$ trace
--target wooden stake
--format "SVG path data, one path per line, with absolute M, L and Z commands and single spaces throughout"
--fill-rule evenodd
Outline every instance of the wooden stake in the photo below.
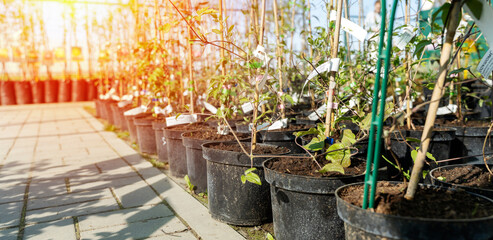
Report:
M 224 77 L 226 73 L 225 58 L 225 46 L 224 37 L 223 14 L 223 0 L 219 0 L 219 9 L 220 25 L 221 37 L 220 35 L 221 43 L 220 55 L 221 57 L 221 72 Z
M 276 37 L 277 51 L 277 63 L 278 67 L 279 87 L 279 92 L 284 93 L 283 90 L 282 66 L 282 51 L 280 35 L 281 35 L 280 30 L 278 18 L 278 9 L 277 0 L 273 0 L 273 8 L 275 24 Z M 285 118 L 285 114 L 284 101 L 283 102 L 282 97 L 281 95 L 279 103 L 283 106 L 280 110 L 281 112 L 281 118 L 283 119 Z
M 188 31 L 189 39 L 188 43 L 189 63 L 188 65 L 189 69 L 189 84 L 190 84 L 189 88 L 192 88 L 192 91 L 189 91 L 190 97 L 190 111 L 193 115 L 194 111 L 194 101 L 193 103 L 194 98 L 194 94 L 195 89 L 193 89 L 194 84 L 193 67 L 193 54 L 191 41 L 192 37 L 193 36 L 189 25 L 188 27 Z M 189 0 L 187 2 L 188 4 L 188 8 L 191 12 L 191 1 Z
M 432 131 L 440 101 L 445 89 L 444 86 L 451 54 L 453 44 L 453 40 L 459 23 L 459 17 L 461 9 L 461 5 L 459 0 L 454 0 L 450 9 L 448 25 L 446 27 L 447 29 L 446 38 L 442 48 L 440 60 L 439 76 L 433 92 L 421 139 L 421 145 L 419 150 L 412 170 L 411 177 L 405 197 L 407 200 L 412 200 L 418 187 L 419 180 L 422 178 L 422 170 L 431 139 Z
M 325 136 L 329 138 L 332 128 L 333 99 L 336 82 L 335 83 L 336 72 L 329 72 L 329 87 L 326 104 L 327 104 L 327 109 L 325 125 L 326 129 L 325 130 Z M 332 43 L 331 58 L 337 58 L 339 45 L 339 41 L 341 24 L 342 10 L 342 6 L 343 0 L 337 0 L 337 14 L 335 28 L 335 32 L 334 37 Z M 330 15 L 330 10 L 329 13 Z

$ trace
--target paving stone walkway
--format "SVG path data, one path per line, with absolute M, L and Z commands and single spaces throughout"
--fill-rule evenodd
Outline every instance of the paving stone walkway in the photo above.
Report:
M 92 103 L 62 103 L 54 104 L 11 106 L 0 107 L 0 240 L 19 239 L 146 239 L 244 239 L 228 225 L 212 220 L 205 207 L 164 174 L 155 168 L 113 133 L 103 131 L 103 125 L 84 110 L 83 105 L 92 106 Z

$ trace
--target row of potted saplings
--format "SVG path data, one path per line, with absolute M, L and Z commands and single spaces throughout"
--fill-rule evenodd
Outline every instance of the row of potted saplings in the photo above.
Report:
M 96 84 L 97 80 L 43 80 L 41 81 L 0 81 L 0 105 L 12 105 L 31 104 L 65 102 L 94 100 L 97 96 L 97 88 Z
M 313 160 L 305 157 L 306 152 L 292 133 L 310 128 L 310 126 L 290 124 L 290 128 L 259 132 L 259 142 L 253 154 L 266 155 L 286 155 L 281 158 L 264 157 L 254 158 L 253 162 L 262 184 L 242 183 L 239 177 L 252 167 L 251 160 L 235 140 L 248 141 L 251 133 L 236 132 L 237 138 L 231 134 L 217 135 L 217 121 L 199 121 L 195 123 L 168 127 L 164 117 L 154 117 L 150 114 L 128 115 L 123 114 L 132 107 L 119 107 L 116 102 L 98 100 L 96 104 L 99 116 L 129 132 L 132 140 L 138 142 L 141 152 L 158 154 L 160 160 L 168 161 L 171 174 L 177 177 L 188 175 L 197 192 L 208 191 L 209 211 L 213 218 L 232 225 L 253 226 L 272 221 L 276 239 L 433 239 L 493 239 L 493 201 L 484 197 L 493 198 L 493 181 L 484 164 L 450 165 L 451 161 L 439 162 L 456 157 L 460 161 L 477 163 L 482 160 L 482 147 L 487 127 L 438 129 L 434 132 L 430 152 L 437 161 L 429 166 L 434 169 L 426 180 L 438 186 L 438 200 L 451 191 L 448 187 L 461 188 L 471 192 L 468 196 L 480 202 L 469 201 L 475 206 L 470 217 L 455 216 L 453 220 L 440 217 L 432 218 L 406 214 L 382 214 L 377 211 L 362 210 L 360 205 L 346 198 L 347 193 L 356 192 L 362 199 L 362 182 L 364 178 L 365 160 L 356 160 L 366 158 L 364 141 L 358 143 L 359 152 L 346 174 L 323 175 L 299 172 L 298 166 L 309 167 L 315 164 Z M 411 149 L 420 145 L 416 142 L 403 140 L 421 137 L 421 131 L 402 130 L 391 133 L 390 139 L 381 149 L 387 159 L 399 160 L 402 171 L 407 171 L 412 164 Z M 474 171 L 486 179 L 486 185 L 479 187 L 473 183 L 462 183 L 460 178 Z M 398 172 L 395 165 L 387 164 L 387 170 L 382 170 L 381 180 L 393 179 Z M 434 205 L 425 201 L 420 204 L 434 208 L 448 207 Z M 454 171 L 465 171 L 461 177 L 454 176 Z M 403 183 L 389 181 L 390 187 Z M 485 152 L 493 152 L 491 143 Z M 420 185 L 425 192 L 430 185 Z M 246 151 L 250 152 L 249 145 L 245 144 Z M 477 214 L 478 209 L 483 210 L 482 215 Z M 437 165 L 447 165 L 436 169 Z M 462 150 L 457 152 L 450 149 Z M 376 197 L 386 195 L 382 193 Z

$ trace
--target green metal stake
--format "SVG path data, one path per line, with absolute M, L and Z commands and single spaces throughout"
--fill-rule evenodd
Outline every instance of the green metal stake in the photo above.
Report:
M 390 17 L 389 24 L 387 31 L 387 40 L 385 52 L 385 55 L 382 55 L 383 44 L 385 40 L 386 4 L 386 0 L 381 0 L 381 17 L 380 38 L 378 50 L 378 59 L 377 63 L 372 108 L 372 115 L 370 129 L 366 171 L 365 177 L 363 203 L 362 208 L 365 209 L 374 207 L 374 201 L 378 175 L 378 168 L 380 156 L 381 137 L 383 129 L 383 123 L 385 108 L 385 102 L 388 78 L 388 72 L 390 65 L 390 59 L 392 47 L 392 36 L 395 14 L 398 0 L 394 0 Z M 382 82 L 380 87 L 381 69 L 382 60 L 385 60 L 383 76 Z M 380 108 L 378 111 L 378 103 L 380 103 Z M 371 191 L 369 193 L 369 187 L 371 187 Z

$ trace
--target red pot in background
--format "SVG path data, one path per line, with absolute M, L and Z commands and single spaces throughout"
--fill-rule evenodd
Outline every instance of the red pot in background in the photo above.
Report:
M 55 80 L 47 80 L 45 81 L 44 82 L 45 98 L 45 102 L 48 103 L 54 103 L 58 102 L 58 95 L 59 85 L 59 81 Z
M 44 103 L 45 101 L 45 85 L 43 81 L 31 81 L 31 86 L 33 99 L 33 103 L 39 104 L 40 103 Z
M 71 92 L 72 94 L 71 87 L 71 80 L 61 80 L 59 83 L 58 102 L 70 102 L 71 100 Z
M 72 101 L 75 102 L 82 101 L 86 101 L 87 99 L 87 82 L 84 80 L 73 80 L 72 83 Z
M 87 82 L 87 100 L 91 101 L 97 99 L 98 95 L 97 87 L 96 85 L 97 81 L 95 80 L 86 80 Z
M 12 81 L 0 81 L 0 91 L 1 104 L 4 105 L 15 105 L 16 103 L 16 98 L 15 93 L 14 82 Z
M 15 81 L 14 83 L 15 91 L 15 95 L 17 104 L 32 104 L 33 102 L 33 98 L 32 94 L 30 81 L 24 81 Z

